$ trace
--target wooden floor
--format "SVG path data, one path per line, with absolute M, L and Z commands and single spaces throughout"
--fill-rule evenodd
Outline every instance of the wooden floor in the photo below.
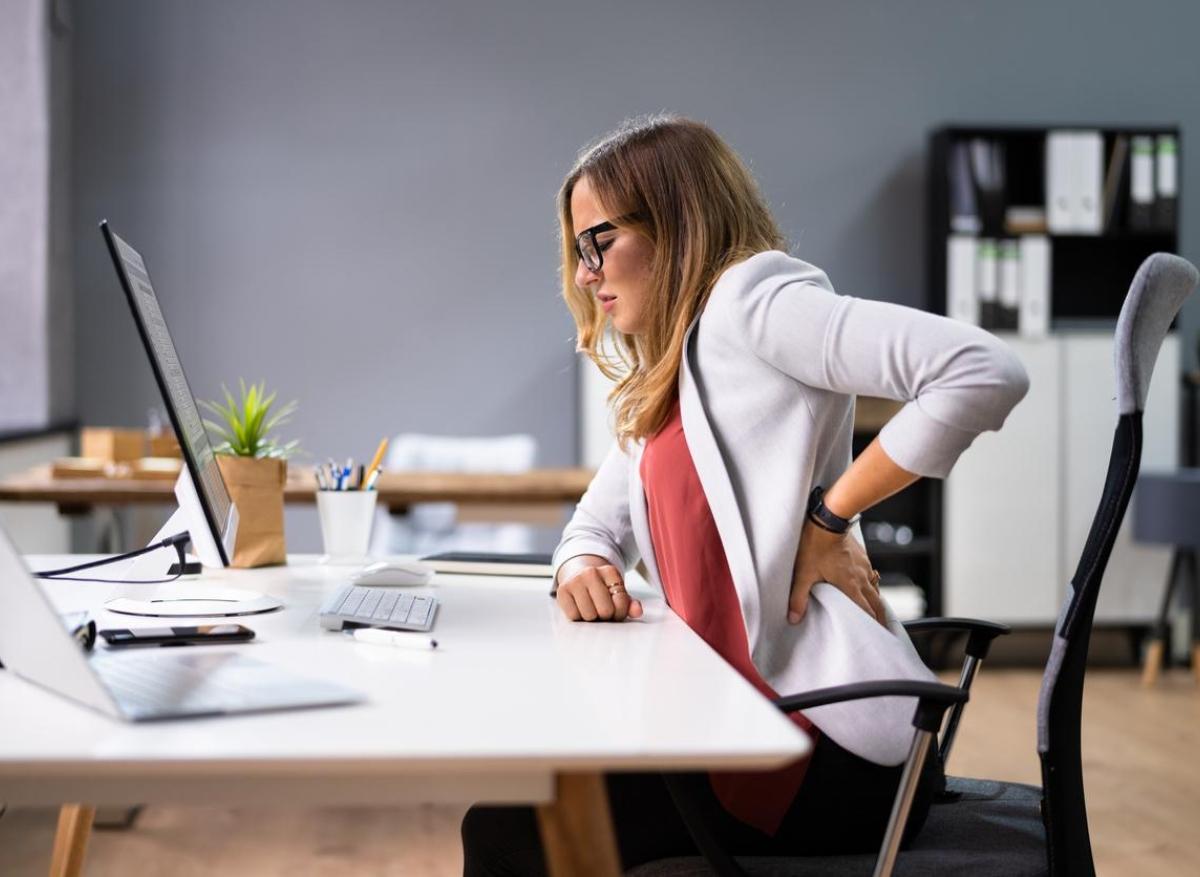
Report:
M 168 874 L 183 877 L 221 874 L 310 877 L 326 875 L 457 875 L 462 867 L 457 830 L 462 808 L 428 808 L 293 810 L 148 808 L 131 831 L 96 831 L 89 847 L 86 872 L 91 877 Z M 1200 868 L 1200 689 L 1184 671 L 1170 671 L 1155 690 L 1143 690 L 1134 672 L 1090 670 L 1085 700 L 1083 743 L 1091 832 L 1100 875 L 1192 875 Z M 950 765 L 951 773 L 1039 783 L 1035 746 L 1035 712 L 1040 672 L 985 669 L 979 676 Z M 0 819 L 0 872 L 9 877 L 46 874 L 55 815 L 47 811 L 15 811 Z

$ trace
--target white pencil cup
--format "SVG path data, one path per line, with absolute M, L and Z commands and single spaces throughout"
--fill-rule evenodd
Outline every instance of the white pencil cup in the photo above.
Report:
M 357 490 L 337 491 L 323 490 L 317 492 L 318 509 L 325 553 L 322 563 L 361 564 L 367 555 L 378 492 L 371 490 Z

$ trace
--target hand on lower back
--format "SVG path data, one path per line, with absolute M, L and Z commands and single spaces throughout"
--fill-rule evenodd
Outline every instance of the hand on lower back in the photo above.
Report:
M 802 531 L 794 569 L 787 611 L 789 624 L 799 623 L 806 613 L 812 587 L 819 582 L 827 582 L 841 591 L 872 617 L 886 626 L 886 618 L 883 601 L 878 592 L 877 582 L 873 581 L 876 576 L 864 547 L 851 533 L 835 534 L 823 529 L 810 521 L 806 521 Z

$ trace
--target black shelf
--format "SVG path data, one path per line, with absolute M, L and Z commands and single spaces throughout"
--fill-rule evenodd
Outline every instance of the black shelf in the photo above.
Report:
M 947 239 L 951 232 L 949 168 L 953 145 L 975 139 L 983 139 L 1003 145 L 1006 206 L 1045 206 L 1045 150 L 1047 134 L 1059 131 L 1099 131 L 1103 140 L 1102 178 L 1106 174 L 1117 138 L 1141 135 L 1174 137 L 1177 151 L 1177 191 L 1182 191 L 1182 138 L 1178 125 L 1078 124 L 1057 125 L 982 125 L 948 124 L 930 133 L 928 160 L 926 228 L 927 236 L 927 310 L 941 314 L 947 313 Z M 1178 202 L 1170 226 L 1145 229 L 1131 227 L 1128 205 L 1129 173 L 1125 174 L 1111 226 L 1096 234 L 1032 232 L 1045 235 L 1051 246 L 1050 315 L 1051 330 L 1065 321 L 1115 320 L 1136 268 L 1153 252 L 1179 252 Z M 985 217 L 986 228 L 980 237 L 1019 237 Z
M 930 556 L 940 548 L 938 541 L 930 537 L 914 538 L 911 543 L 904 545 L 892 542 L 883 542 L 871 539 L 866 539 L 866 548 L 869 556 L 874 559 L 892 558 L 925 557 Z
M 929 139 L 926 218 L 927 310 L 946 314 L 947 241 L 951 231 L 949 168 L 952 145 L 978 137 L 1003 143 L 1006 206 L 1045 206 L 1045 150 L 1047 134 L 1052 131 L 1101 131 L 1105 174 L 1117 137 L 1173 135 L 1177 151 L 1177 193 L 1182 191 L 1182 138 L 1178 125 L 1071 124 L 949 124 L 931 132 Z M 1043 233 L 1051 245 L 1049 330 L 1112 328 L 1136 268 L 1154 251 L 1178 252 L 1180 203 L 1178 197 L 1173 222 L 1169 228 L 1131 228 L 1128 211 L 1117 210 L 1110 226 L 1098 234 Z M 864 514 L 864 523 L 876 520 L 909 527 L 918 536 L 907 547 L 872 540 L 866 545 L 869 555 L 880 572 L 903 574 L 924 590 L 929 616 L 943 612 L 942 548 L 943 484 L 939 479 L 923 479 Z M 998 212 L 993 208 L 985 219 L 988 237 L 1016 237 L 1020 235 L 997 225 Z M 867 445 L 875 433 L 855 433 L 854 446 L 856 455 Z M 1119 197 L 1128 198 L 1128 173 Z

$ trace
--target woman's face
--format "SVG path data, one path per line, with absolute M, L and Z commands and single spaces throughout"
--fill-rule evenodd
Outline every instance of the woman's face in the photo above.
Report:
M 625 228 L 597 233 L 596 240 L 604 258 L 599 271 L 592 271 L 580 260 L 574 280 L 577 286 L 595 296 L 599 305 L 609 316 L 614 327 L 623 334 L 636 335 L 644 330 L 643 312 L 650 284 L 653 254 L 653 245 L 642 236 Z M 585 175 L 579 179 L 572 190 L 570 206 L 573 227 L 575 234 L 615 218 L 605 214 Z

